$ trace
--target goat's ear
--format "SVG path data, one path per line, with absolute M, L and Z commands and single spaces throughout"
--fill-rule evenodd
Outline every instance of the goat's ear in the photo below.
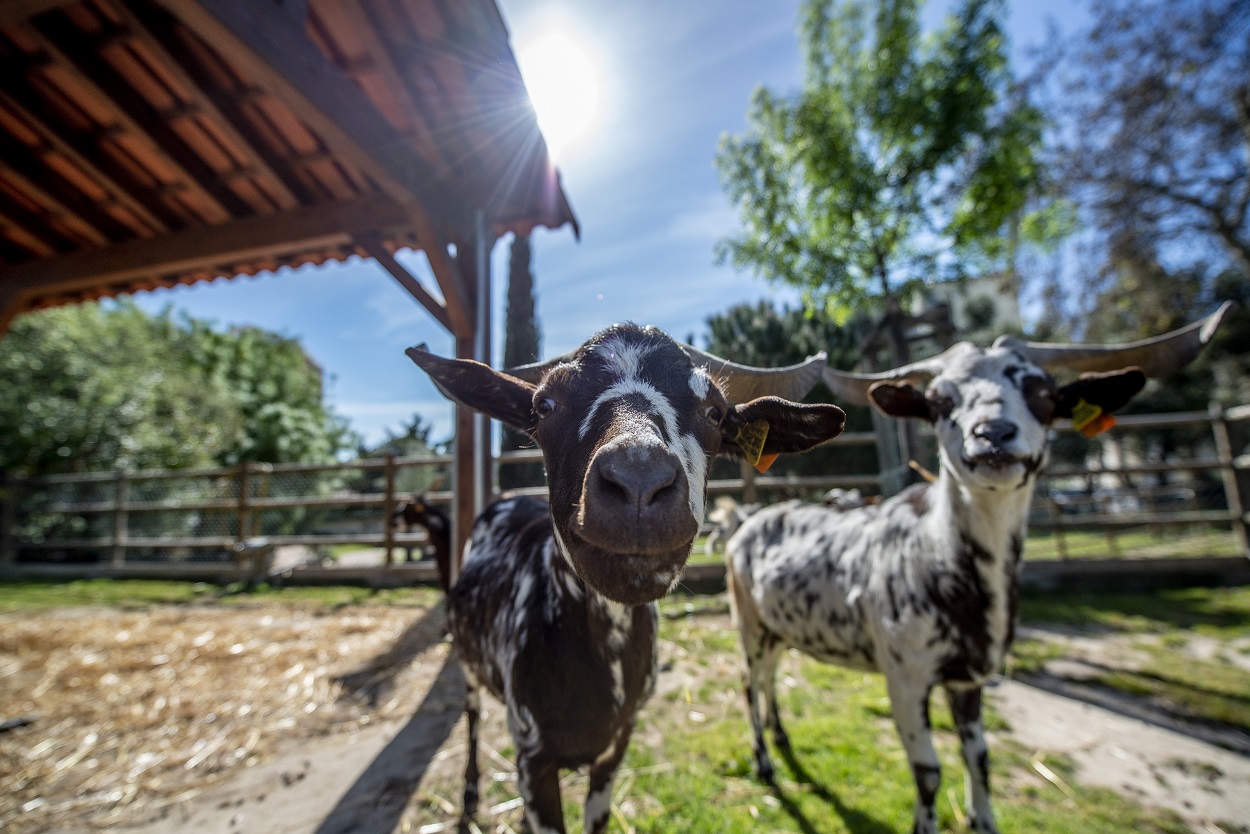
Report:
M 495 370 L 484 364 L 472 360 L 448 359 L 430 354 L 423 345 L 407 349 L 406 354 L 429 375 L 432 381 L 444 395 L 456 402 L 523 431 L 532 432 L 536 424 L 536 418 L 531 407 L 535 386 Z
M 779 454 L 805 451 L 840 434 L 844 428 L 846 416 L 842 408 L 829 404 L 800 404 L 775 397 L 762 397 L 741 405 L 733 405 L 721 425 L 722 441 L 720 453 L 736 457 L 748 456 L 743 446 L 752 447 L 751 433 L 760 434 L 759 430 L 749 428 L 761 421 L 768 423 L 762 447 L 754 441 L 755 454 Z
M 1104 412 L 1111 413 L 1125 406 L 1145 386 L 1146 376 L 1139 367 L 1131 367 L 1112 372 L 1083 374 L 1079 379 L 1060 388 L 1057 394 L 1055 417 L 1072 418 L 1073 410 L 1081 400 L 1100 407 Z
M 917 418 L 932 423 L 936 421 L 936 413 L 931 403 L 920 390 L 905 382 L 882 381 L 872 385 L 869 391 L 869 396 L 873 404 L 885 415 L 900 418 Z

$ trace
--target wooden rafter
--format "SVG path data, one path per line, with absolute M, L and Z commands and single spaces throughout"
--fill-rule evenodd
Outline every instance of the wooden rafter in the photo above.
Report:
M 186 61 L 186 54 L 169 50 L 143 17 L 123 3 L 118 3 L 114 8 L 121 17 L 126 33 L 138 40 L 160 60 L 166 72 L 170 73 L 190 99 L 199 116 L 211 119 L 215 126 L 244 156 L 250 168 L 263 175 L 266 191 L 271 193 L 281 209 L 295 208 L 301 201 L 273 164 L 271 157 L 264 153 L 264 146 L 256 141 L 255 136 L 249 137 L 242 134 L 248 120 L 232 118 L 219 107 L 216 99 L 207 92 L 194 77 Z
M 120 243 L 103 249 L 80 251 L 11 268 L 0 285 L 12 289 L 24 301 L 40 296 L 64 294 L 143 278 L 215 269 L 224 264 L 236 264 L 299 253 L 329 250 L 350 245 L 359 233 L 406 226 L 406 214 L 384 195 L 373 195 L 355 200 L 302 207 L 286 212 L 251 217 L 212 226 L 195 227 L 158 238 Z
M 366 100 L 345 73 L 329 61 L 301 31 L 291 25 L 290 13 L 273 2 L 256 3 L 249 0 L 158 0 L 181 22 L 293 111 L 306 124 L 335 152 L 382 186 L 396 200 L 439 221 L 446 228 L 463 231 L 472 227 L 471 211 L 401 134 L 372 106 L 362 106 Z
M 212 169 L 183 139 L 142 96 L 137 93 L 97 51 L 93 39 L 66 21 L 51 20 L 51 16 L 43 16 L 32 22 L 30 29 L 36 36 L 39 48 L 57 64 L 74 72 L 79 83 L 99 101 L 106 104 L 126 131 L 143 139 L 152 152 L 165 159 L 177 169 L 180 180 L 202 194 L 222 214 L 202 219 L 208 222 L 218 222 L 233 216 L 246 216 L 255 210 L 240 196 L 221 181 L 219 172 Z
M 154 233 L 168 231 L 168 226 L 126 188 L 76 149 L 58 133 L 52 130 L 36 116 L 5 92 L 0 91 L 0 105 L 9 111 L 37 134 L 44 146 L 31 150 L 36 156 L 43 157 L 53 152 L 61 156 L 95 182 L 117 203 Z
M 0 204 L 0 235 L 4 235 L 13 243 L 33 253 L 38 257 L 48 257 L 56 255 L 58 250 L 52 245 L 40 237 L 39 233 L 32 231 L 40 225 L 21 218 L 7 206 Z
M 61 177 L 43 164 L 30 148 L 5 135 L 0 137 L 0 172 L 32 201 L 39 204 L 89 245 L 100 246 L 127 235 L 128 229 L 94 204 L 84 199 L 78 190 L 62 181 Z
M 401 264 L 394 257 L 376 234 L 364 234 L 357 238 L 358 245 L 404 287 L 442 326 L 450 331 L 454 327 L 446 309 L 441 302 L 425 289 L 413 275 Z

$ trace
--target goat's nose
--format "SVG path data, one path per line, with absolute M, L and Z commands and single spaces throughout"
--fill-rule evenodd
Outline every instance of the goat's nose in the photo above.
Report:
M 972 429 L 974 437 L 983 440 L 996 447 L 1000 446 L 1016 437 L 1018 430 L 1016 424 L 1010 421 L 1001 419 L 993 419 L 981 422 Z
M 651 447 L 641 448 L 626 447 L 613 450 L 607 450 L 598 455 L 595 462 L 595 473 L 607 493 L 616 492 L 626 505 L 643 510 L 657 501 L 663 492 L 673 486 L 677 479 L 678 465 L 675 457 L 661 447 Z

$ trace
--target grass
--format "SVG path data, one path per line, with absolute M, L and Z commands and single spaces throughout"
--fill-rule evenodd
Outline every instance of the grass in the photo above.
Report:
M 1051 531 L 1030 530 L 1025 549 L 1025 559 L 1033 561 L 1052 561 L 1065 556 L 1070 559 L 1199 557 L 1237 556 L 1241 554 L 1229 530 L 1196 526 L 1188 528 L 1156 529 L 1134 529 L 1106 532 L 1076 530 L 1063 532 L 1064 549 L 1061 554 L 1058 536 Z M 704 553 L 705 536 L 696 540 L 690 561 L 696 564 L 720 563 L 725 558 L 721 550 L 710 556 Z
M 310 608 L 332 609 L 350 605 L 371 603 L 413 607 L 426 607 L 438 599 L 442 593 L 427 587 L 419 587 L 378 590 L 354 586 L 323 586 L 275 588 L 265 585 L 249 590 L 239 583 L 225 586 L 179 581 L 90 579 L 64 582 L 50 581 L 0 581 L 0 613 L 7 613 L 89 606 L 99 606 L 133 610 L 164 604 L 256 605 L 278 604 Z
M 794 750 L 791 758 L 772 750 L 780 787 L 768 788 L 753 778 L 748 728 L 739 690 L 736 639 L 712 605 L 675 600 L 665 604 L 661 628 L 662 656 L 673 657 L 678 675 L 697 666 L 699 687 L 680 686 L 658 696 L 644 712 L 617 790 L 618 803 L 633 830 L 652 833 L 789 831 L 879 834 L 909 830 L 915 793 L 908 764 L 889 718 L 889 703 L 881 676 L 829 666 L 791 653 L 783 661 L 778 677 L 783 711 Z M 1189 829 L 1173 814 L 1143 808 L 1139 803 L 1106 790 L 1085 788 L 1074 782 L 1070 763 L 1062 757 L 1046 757 L 1041 763 L 1060 778 L 1071 795 L 1040 776 L 1030 752 L 1000 738 L 993 748 L 996 811 L 1004 831 L 1093 832 L 1133 832 L 1178 834 Z M 939 800 L 939 820 L 943 830 L 963 830 L 963 770 L 954 733 L 941 696 L 934 697 L 934 732 L 945 773 Z M 578 820 L 581 794 L 576 790 L 566 793 L 566 819 Z M 1004 729 L 1004 720 L 991 712 L 986 721 L 992 729 Z
M 1233 655 L 1250 653 L 1250 587 L 1169 589 L 1137 594 L 1076 592 L 1026 596 L 1021 606 L 1024 623 L 1040 627 L 1057 627 L 1102 636 L 1103 653 L 1097 658 L 1058 635 L 1020 640 L 1013 651 L 1012 668 L 1018 672 L 1042 672 L 1049 661 L 1067 657 L 1087 663 L 1094 673 L 1084 682 L 1148 701 L 1178 715 L 1227 724 L 1250 733 L 1250 669 L 1232 662 Z
M 618 820 L 612 829 L 651 833 L 791 831 L 879 834 L 910 830 L 914 789 L 904 753 L 889 718 L 889 704 L 881 676 L 824 665 L 790 652 L 784 660 L 777 680 L 794 752 L 789 758 L 772 749 L 780 787 L 768 788 L 753 778 L 748 727 L 740 690 L 740 658 L 735 634 L 727 625 L 725 598 L 717 597 L 671 597 L 662 604 L 661 660 L 674 664 L 641 719 L 617 785 L 616 804 L 628 825 Z M 1250 681 L 1243 670 L 1220 660 L 1221 652 L 1250 652 L 1250 588 L 1168 590 L 1137 594 L 1077 592 L 1025 596 L 1021 606 L 1025 624 L 1123 638 L 1134 651 L 1133 666 L 1110 664 L 1102 684 L 1170 703 L 1200 715 L 1244 726 Z M 1005 736 L 1006 722 L 990 710 L 986 725 L 999 732 L 992 749 L 995 805 L 1003 831 L 1176 834 L 1190 830 L 1178 817 L 1110 791 L 1080 785 L 1067 758 L 1053 755 L 1040 759 Z M 439 593 L 425 587 L 378 592 L 352 587 L 261 589 L 249 592 L 198 583 L 92 580 L 73 582 L 0 582 L 0 613 L 91 606 L 138 608 L 169 605 L 296 606 L 318 615 L 363 602 L 420 607 L 436 601 Z M 932 711 L 936 743 L 945 769 L 938 816 L 943 830 L 963 831 L 963 768 L 943 698 L 935 695 Z M 1022 640 L 1016 668 L 1035 667 L 1070 651 L 1063 643 Z M 566 779 L 566 815 L 572 832 L 580 832 L 584 776 Z M 483 808 L 516 796 L 515 782 L 483 778 Z M 1191 650 L 1196 636 L 1224 647 L 1210 659 L 1196 658 Z

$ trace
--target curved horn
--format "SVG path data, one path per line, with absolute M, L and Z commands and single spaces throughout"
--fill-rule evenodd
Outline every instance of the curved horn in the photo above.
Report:
M 502 372 L 532 384 L 537 385 L 551 368 L 564 362 L 571 361 L 580 348 L 550 359 L 509 368 L 505 368 Z
M 735 363 L 678 341 L 678 346 L 685 352 L 695 366 L 706 367 L 710 375 L 719 382 L 727 400 L 735 404 L 745 403 L 761 397 L 772 396 L 797 402 L 807 395 L 820 379 L 822 371 L 826 367 L 827 353 L 821 351 L 797 364 L 778 368 L 762 368 Z
M 686 344 L 676 342 L 694 365 L 706 367 L 710 375 L 719 382 L 726 397 L 732 403 L 744 403 L 763 396 L 774 396 L 798 402 L 816 385 L 827 360 L 827 354 L 823 351 L 797 364 L 780 368 L 761 368 L 735 363 Z M 537 385 L 550 368 L 574 358 L 576 350 L 555 358 L 506 369 L 504 373 Z
M 1025 342 L 1011 337 L 1001 337 L 994 343 L 994 347 L 1006 347 L 1020 351 L 1033 362 L 1044 368 L 1062 367 L 1081 372 L 1104 372 L 1137 365 L 1149 378 L 1163 377 L 1175 372 L 1196 358 L 1206 344 L 1210 341 L 1221 322 L 1233 305 L 1229 300 L 1212 314 L 1191 324 L 1156 337 L 1119 345 L 1050 344 Z
M 941 372 L 943 366 L 952 354 L 964 351 L 969 347 L 969 343 L 958 343 L 941 354 L 890 370 L 882 372 L 866 374 L 839 371 L 831 368 L 824 368 L 823 380 L 836 399 L 858 405 L 867 405 L 871 404 L 868 394 L 869 389 L 876 383 L 884 381 L 901 381 L 905 380 L 916 383 L 925 383 Z

